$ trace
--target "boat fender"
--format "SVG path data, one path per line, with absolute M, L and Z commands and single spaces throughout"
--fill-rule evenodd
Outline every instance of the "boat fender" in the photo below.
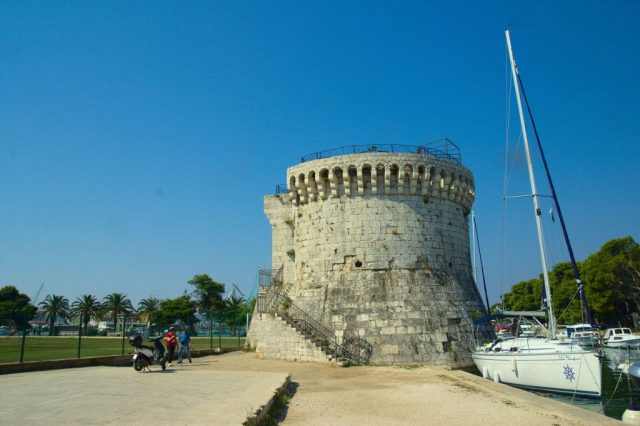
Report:
M 627 369 L 627 373 L 629 376 L 631 383 L 634 388 L 640 388 L 640 363 L 636 362 L 633 362 Z
M 485 379 L 489 379 L 490 377 L 490 376 L 489 372 L 488 367 L 484 366 L 482 372 L 482 377 Z
M 517 373 L 517 361 L 515 357 L 512 357 L 511 362 L 511 370 L 516 373 Z
M 623 424 L 634 425 L 640 425 L 640 411 L 634 410 L 630 408 L 625 410 L 623 414 L 621 419 Z
M 499 383 L 500 383 L 500 376 L 498 371 L 496 370 L 495 369 L 493 376 L 493 378 L 494 382 Z

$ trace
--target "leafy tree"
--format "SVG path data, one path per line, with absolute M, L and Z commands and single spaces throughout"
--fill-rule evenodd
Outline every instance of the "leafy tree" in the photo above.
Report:
M 549 275 L 555 314 L 558 323 L 572 324 L 579 323 L 586 321 L 574 275 L 572 266 L 570 262 L 563 262 L 555 265 Z
M 228 299 L 224 301 L 225 305 L 223 315 L 223 321 L 232 328 L 232 335 L 236 337 L 238 325 L 242 323 L 243 315 L 245 310 L 244 306 L 245 302 L 244 298 L 233 295 Z
M 255 297 L 251 297 L 251 298 L 243 303 L 242 308 L 242 313 L 243 319 L 247 314 L 252 315 L 255 309 L 255 305 L 257 300 Z
M 131 301 L 125 294 L 116 292 L 108 295 L 104 297 L 102 305 L 105 313 L 110 313 L 114 321 L 114 325 L 116 332 L 118 329 L 118 314 L 125 314 L 133 311 L 133 307 Z
M 596 253 L 591 255 L 583 264 L 583 278 L 589 299 L 598 321 L 605 323 L 620 323 L 628 325 L 633 325 L 631 314 L 636 313 L 640 310 L 640 246 L 631 236 L 623 238 L 610 240 Z
M 49 335 L 51 336 L 55 335 L 54 330 L 55 322 L 57 318 L 67 319 L 70 312 L 69 303 L 68 299 L 61 295 L 57 295 L 47 295 L 43 301 L 39 305 L 45 314 L 47 319 L 49 322 Z
M 520 282 L 512 286 L 511 292 L 507 293 L 503 295 L 503 308 L 509 310 L 514 310 L 518 311 L 523 310 L 536 310 L 540 309 L 542 300 L 542 279 L 539 278 L 529 280 Z
M 20 293 L 15 286 L 6 286 L 0 289 L 0 320 L 9 320 L 14 321 L 18 329 L 23 329 L 28 326 L 28 321 L 34 318 L 37 309 L 31 302 L 30 298 L 25 294 Z
M 72 312 L 81 317 L 84 329 L 84 334 L 87 335 L 88 325 L 91 319 L 100 316 L 101 312 L 102 306 L 98 299 L 94 296 L 89 294 L 84 294 L 76 299 L 71 306 Z
M 196 275 L 187 283 L 194 286 L 197 299 L 198 309 L 204 314 L 209 316 L 216 312 L 221 312 L 224 308 L 223 296 L 225 289 L 224 284 L 216 282 L 207 274 L 199 274 L 201 275 Z
M 633 314 L 640 312 L 640 246 L 631 237 L 609 240 L 599 251 L 589 256 L 585 261 L 578 264 L 587 297 L 596 321 L 601 323 L 633 325 Z M 555 265 L 549 276 L 553 295 L 554 309 L 559 320 L 564 323 L 574 323 L 584 321 L 582 308 L 575 281 L 570 263 L 564 262 Z M 539 309 L 542 295 L 542 278 L 516 283 L 510 291 L 503 296 L 503 308 L 513 310 L 528 310 Z
M 151 323 L 156 321 L 155 317 L 158 310 L 159 310 L 161 301 L 153 296 L 143 299 L 139 303 L 138 307 L 138 311 L 147 323 L 150 328 Z
M 193 301 L 189 295 L 184 295 L 177 298 L 164 300 L 160 301 L 159 308 L 155 315 L 155 319 L 158 324 L 162 324 L 169 325 L 175 323 L 175 321 L 180 320 L 191 326 L 197 321 L 195 314 L 198 308 L 198 302 L 194 300 Z

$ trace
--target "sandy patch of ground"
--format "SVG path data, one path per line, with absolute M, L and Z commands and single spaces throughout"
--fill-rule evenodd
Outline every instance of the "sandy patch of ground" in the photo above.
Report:
M 622 424 L 617 421 L 559 401 L 555 401 L 504 385 L 497 384 L 465 372 L 433 367 L 404 368 L 400 367 L 356 367 L 342 368 L 312 363 L 299 363 L 258 359 L 254 353 L 237 352 L 203 359 L 202 368 L 254 372 L 284 372 L 290 374 L 294 393 L 285 412 L 281 416 L 283 425 L 483 425 L 491 424 L 526 425 L 593 425 Z

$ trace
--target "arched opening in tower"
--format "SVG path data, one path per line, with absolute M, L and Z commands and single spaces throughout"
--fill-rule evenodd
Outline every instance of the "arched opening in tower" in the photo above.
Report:
M 371 175 L 372 169 L 371 165 L 367 164 L 365 164 L 362 168 L 362 177 L 363 183 L 362 181 L 363 189 L 363 195 L 371 195 L 372 191 L 371 189 L 372 183 L 372 177 Z
M 355 165 L 352 165 L 348 167 L 348 196 L 353 197 L 357 196 L 357 169 Z
M 397 194 L 399 193 L 398 188 L 398 182 L 399 168 L 396 164 L 392 164 L 390 167 L 390 194 Z

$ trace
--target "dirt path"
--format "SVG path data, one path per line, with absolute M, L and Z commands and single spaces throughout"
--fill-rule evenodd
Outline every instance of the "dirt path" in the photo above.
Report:
M 290 372 L 294 393 L 283 416 L 283 425 L 471 425 L 506 424 L 510 426 L 521 425 L 593 425 L 622 424 L 617 421 L 561 402 L 555 401 L 504 385 L 500 385 L 465 372 L 429 367 L 407 368 L 395 367 L 359 367 L 341 368 L 311 363 L 296 363 L 258 359 L 255 354 L 238 352 L 220 356 L 204 358 L 203 368 L 256 372 Z

